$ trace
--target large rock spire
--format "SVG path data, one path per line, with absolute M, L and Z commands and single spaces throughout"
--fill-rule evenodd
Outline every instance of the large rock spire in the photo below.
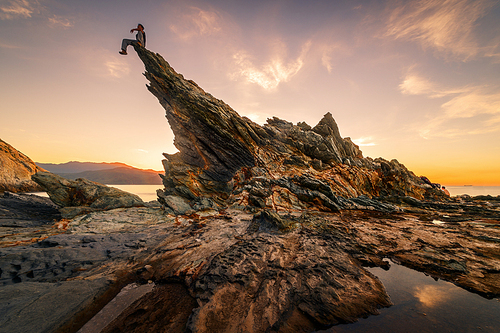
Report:
M 326 210 L 358 207 L 360 205 L 348 200 L 362 196 L 369 198 L 385 195 L 412 196 L 421 199 L 427 196 L 440 197 L 440 193 L 432 189 L 401 164 L 394 160 L 390 162 L 380 159 L 363 158 L 361 151 L 349 138 L 342 138 L 333 116 L 328 112 L 314 128 L 304 123 L 294 124 L 274 117 L 261 126 L 240 115 L 225 103 L 206 92 L 194 82 L 186 79 L 172 68 L 159 54 L 155 54 L 140 46 L 133 45 L 146 68 L 145 76 L 150 82 L 148 88 L 157 98 L 166 111 L 166 116 L 175 136 L 174 144 L 180 152 L 172 155 L 165 153 L 163 182 L 166 188 L 158 193 L 160 202 L 175 211 L 180 198 L 192 207 L 200 204 L 200 199 L 204 198 L 204 205 L 212 206 L 216 203 L 223 206 L 232 204 L 256 206 L 261 208 L 286 209 L 300 209 L 314 205 Z

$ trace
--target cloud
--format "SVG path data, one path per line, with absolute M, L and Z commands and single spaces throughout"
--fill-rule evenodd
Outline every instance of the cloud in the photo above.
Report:
M 300 71 L 304 64 L 304 59 L 312 43 L 309 41 L 302 46 L 301 54 L 295 59 L 291 60 L 284 59 L 286 58 L 286 48 L 283 43 L 279 43 L 279 49 L 271 57 L 271 59 L 262 66 L 258 67 L 253 63 L 248 53 L 244 51 L 239 51 L 233 55 L 233 60 L 237 68 L 233 74 L 231 75 L 233 78 L 242 77 L 248 81 L 248 82 L 257 84 L 267 90 L 273 90 L 282 82 L 287 82 Z
M 0 48 L 11 49 L 18 49 L 21 47 L 17 46 L 11 44 L 7 44 L 0 42 Z
M 374 146 L 378 144 L 376 143 L 375 143 L 372 137 L 361 137 L 357 139 L 353 139 L 352 142 L 359 146 Z
M 30 18 L 34 14 L 38 12 L 40 8 L 40 4 L 36 1 L 20 0 L 12 0 L 7 3 L 0 5 L 0 19 L 4 20 L 6 19 L 8 20 L 20 18 Z
M 330 45 L 324 46 L 322 51 L 321 60 L 322 65 L 326 68 L 329 73 L 333 72 L 333 68 L 335 63 L 335 58 L 336 58 L 352 54 L 351 50 L 346 46 L 339 43 Z
M 487 14 L 494 2 L 490 0 L 426 0 L 424 1 L 411 1 L 407 2 L 397 1 L 392 2 L 385 35 L 397 39 L 417 41 L 425 48 L 430 47 L 435 49 L 445 55 L 450 55 L 455 58 L 465 61 L 470 59 L 481 53 L 491 52 L 491 45 L 483 49 L 477 45 L 474 29 L 478 24 L 478 20 Z
M 49 9 L 42 5 L 36 0 L 9 0 L 8 4 L 0 5 L 0 19 L 4 20 L 25 19 L 31 18 L 35 16 L 41 17 L 49 21 L 48 22 L 49 26 L 60 28 L 70 28 L 74 26 L 73 22 L 67 18 L 56 15 L 50 15 Z
M 428 139 L 434 136 L 447 137 L 455 137 L 464 135 L 477 134 L 500 131 L 500 89 L 486 85 L 458 87 L 454 88 L 445 87 L 421 77 L 415 73 L 409 73 L 398 87 L 403 94 L 412 95 L 422 95 L 429 98 L 447 98 L 448 100 L 441 105 L 441 112 L 432 116 L 425 126 L 419 129 L 419 133 L 421 137 Z M 466 122 L 460 122 L 464 119 L 470 119 Z
M 61 27 L 66 29 L 68 28 L 72 28 L 74 25 L 74 23 L 68 19 L 60 16 L 55 15 L 52 17 L 48 18 L 50 26 L 57 28 L 61 28 Z
M 215 11 L 206 11 L 196 7 L 189 7 L 190 12 L 183 14 L 181 19 L 178 20 L 178 23 L 170 25 L 170 29 L 180 38 L 186 40 L 196 37 L 212 35 L 217 33 L 222 30 L 222 20 L 220 14 Z
M 117 60 L 109 60 L 105 62 L 105 65 L 107 69 L 109 75 L 116 78 L 121 78 L 129 74 L 130 70 L 128 63 L 120 59 L 121 60 L 115 59 Z
M 458 94 L 466 92 L 470 89 L 468 88 L 448 89 L 442 88 L 430 81 L 426 79 L 421 77 L 417 74 L 409 73 L 405 78 L 399 86 L 399 88 L 403 94 L 412 95 L 429 95 L 429 97 L 434 98 L 442 97 L 454 94 Z
M 445 113 L 448 118 L 470 118 L 479 115 L 500 115 L 500 93 L 489 93 L 484 91 L 487 87 L 474 87 L 469 90 L 455 97 L 441 106 L 445 111 Z
M 404 81 L 398 86 L 403 94 L 412 95 L 433 94 L 436 89 L 434 84 L 427 80 L 418 76 L 419 75 L 410 74 L 405 77 Z

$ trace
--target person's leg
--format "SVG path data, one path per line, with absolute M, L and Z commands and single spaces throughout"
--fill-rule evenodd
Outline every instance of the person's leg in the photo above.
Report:
M 121 50 L 123 50 L 119 53 L 123 54 L 127 54 L 126 50 L 127 50 L 128 45 L 132 45 L 133 42 L 135 42 L 135 40 L 129 39 L 123 39 L 122 42 Z

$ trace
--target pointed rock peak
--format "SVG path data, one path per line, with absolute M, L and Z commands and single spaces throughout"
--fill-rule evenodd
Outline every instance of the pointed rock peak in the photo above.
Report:
M 341 139 L 340 133 L 338 127 L 338 126 L 330 112 L 329 111 L 313 129 L 313 131 L 325 137 L 326 136 L 332 136 L 337 139 Z
M 183 163 L 191 167 L 190 174 L 202 175 L 202 179 L 207 187 L 206 181 L 216 181 L 224 183 L 230 181 L 236 172 L 243 167 L 251 167 L 255 165 L 252 149 L 253 140 L 248 133 L 247 122 L 234 111 L 229 105 L 207 93 L 194 82 L 186 79 L 175 71 L 159 54 L 155 54 L 142 47 L 134 45 L 134 47 L 145 66 L 146 71 L 145 76 L 150 82 L 148 89 L 159 101 L 166 111 L 166 117 L 175 136 L 174 144 L 179 151 L 175 157 L 168 155 L 167 159 L 171 163 Z

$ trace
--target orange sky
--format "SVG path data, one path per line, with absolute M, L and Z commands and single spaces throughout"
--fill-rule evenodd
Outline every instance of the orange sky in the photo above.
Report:
M 161 106 L 145 87 L 144 67 L 132 49 L 128 56 L 118 55 L 121 38 L 134 38 L 128 31 L 140 22 L 146 27 L 148 49 L 160 53 L 176 70 L 231 106 L 240 114 L 262 124 L 273 115 L 296 123 L 302 120 L 313 126 L 328 112 L 332 113 L 344 137 L 349 136 L 359 145 L 365 156 L 396 159 L 418 175 L 425 175 L 434 182 L 450 185 L 500 185 L 500 2 L 485 0 L 369 1 L 236 1 L 223 0 L 201 1 L 147 1 L 7 0 L 0 2 L 0 96 L 1 104 L 0 137 L 37 162 L 63 163 L 69 161 L 122 162 L 141 168 L 161 169 L 162 152 L 175 153 L 172 134 Z

